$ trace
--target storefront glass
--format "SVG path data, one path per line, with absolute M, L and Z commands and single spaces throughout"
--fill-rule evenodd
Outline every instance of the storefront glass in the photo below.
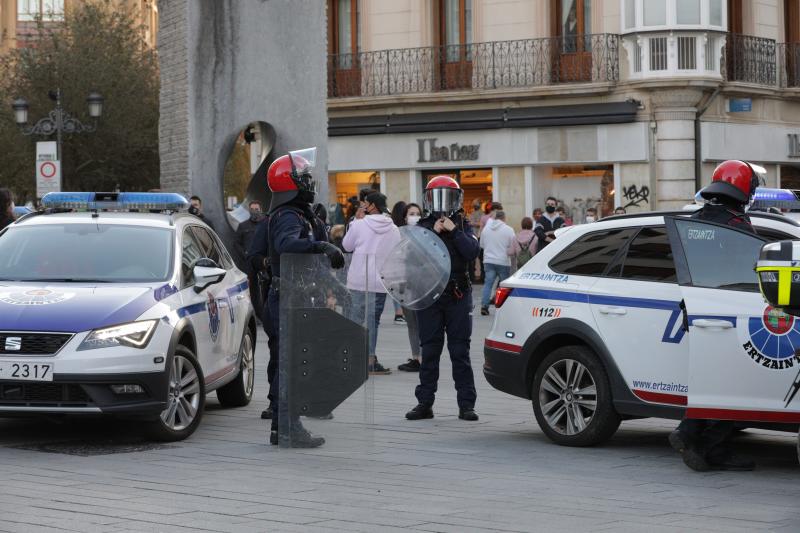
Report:
M 585 213 L 588 208 L 595 208 L 600 217 L 612 215 L 615 207 L 614 173 L 612 165 L 566 165 L 562 166 L 541 167 L 537 170 L 534 182 L 534 189 L 535 207 L 543 207 L 545 199 L 550 196 L 555 197 L 560 205 L 564 206 L 567 218 L 575 223 L 582 223 L 585 219 Z M 626 205 L 623 197 L 621 205 Z
M 329 174 L 329 203 L 328 207 L 329 217 L 329 222 L 334 225 L 343 223 L 350 211 L 352 211 L 350 199 L 357 198 L 360 190 L 367 189 L 380 190 L 380 174 L 377 170 L 373 172 L 342 172 Z
M 780 165 L 780 187 L 788 189 L 800 190 L 800 163 L 797 165 Z

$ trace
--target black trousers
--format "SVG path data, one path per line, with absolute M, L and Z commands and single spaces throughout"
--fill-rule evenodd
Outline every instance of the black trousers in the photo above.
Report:
M 447 293 L 429 308 L 417 312 L 421 350 L 420 384 L 416 388 L 415 394 L 419 403 L 426 405 L 433 405 L 438 385 L 440 360 L 446 335 L 459 409 L 473 409 L 476 401 L 476 392 L 473 372 L 469 355 L 469 351 L 472 329 L 472 293 L 466 290 L 460 299 L 451 294 Z
M 722 444 L 729 438 L 735 427 L 735 421 L 719 420 L 691 419 L 684 419 L 679 425 L 677 429 L 708 458 L 713 459 L 715 451 L 718 452 Z

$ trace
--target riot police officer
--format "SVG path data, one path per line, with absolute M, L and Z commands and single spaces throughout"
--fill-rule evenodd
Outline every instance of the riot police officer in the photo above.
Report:
M 332 267 L 337 269 L 344 267 L 344 256 L 338 248 L 327 241 L 324 228 L 312 211 L 315 184 L 311 173 L 314 162 L 315 148 L 288 154 L 276 159 L 269 168 L 267 177 L 272 196 L 269 215 L 268 236 L 269 265 L 272 273 L 272 281 L 269 292 L 267 309 L 274 339 L 274 351 L 278 352 L 280 280 L 280 258 L 282 254 L 324 253 L 329 259 Z M 313 448 L 324 444 L 324 438 L 311 435 L 301 424 L 299 418 L 291 420 L 291 446 Z M 278 411 L 272 417 L 270 444 L 278 444 Z M 272 386 L 276 392 L 280 390 L 280 364 L 277 363 Z
M 759 175 L 749 163 L 737 160 L 728 160 L 718 165 L 714 171 L 711 184 L 703 189 L 699 193 L 707 202 L 702 208 L 693 214 L 692 218 L 724 224 L 746 231 L 754 232 L 753 227 L 745 211 L 751 200 L 760 181 Z
M 751 164 L 738 160 L 728 160 L 717 166 L 712 176 L 712 183 L 703 189 L 699 193 L 707 202 L 701 209 L 692 214 L 692 218 L 723 224 L 745 231 L 754 232 L 754 228 L 745 212 L 760 182 L 760 177 Z M 736 428 L 733 421 L 692 419 L 686 418 L 669 436 L 670 445 L 681 454 L 685 464 L 690 468 L 697 471 L 718 470 L 752 470 L 755 466 L 751 459 L 733 454 L 726 442 Z
M 449 176 L 441 175 L 432 178 L 425 189 L 424 206 L 429 216 L 419 221 L 418 225 L 437 233 L 444 243 L 450 255 L 451 265 L 450 279 L 442 296 L 431 306 L 417 312 L 421 350 L 420 382 L 415 391 L 418 404 L 405 415 L 408 420 L 433 419 L 432 406 L 434 402 L 438 384 L 440 358 L 443 350 L 446 334 L 448 349 L 452 364 L 460 419 L 471 421 L 479 420 L 475 412 L 476 392 L 469 354 L 472 326 L 472 297 L 469 271 L 479 253 L 479 243 L 462 211 L 463 192 L 457 182 Z

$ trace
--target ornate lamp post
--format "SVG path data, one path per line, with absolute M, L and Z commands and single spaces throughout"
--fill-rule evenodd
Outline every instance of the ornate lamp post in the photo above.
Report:
M 89 115 L 94 121 L 89 124 L 84 124 L 64 110 L 61 103 L 62 94 L 60 88 L 48 93 L 51 100 L 55 101 L 55 107 L 48 115 L 29 127 L 28 124 L 29 102 L 21 97 L 13 101 L 12 105 L 15 115 L 15 120 L 22 134 L 28 136 L 34 135 L 49 136 L 56 132 L 57 148 L 57 158 L 61 162 L 62 154 L 62 134 L 91 133 L 96 131 L 97 119 L 102 116 L 104 98 L 96 91 L 90 92 L 86 99 Z

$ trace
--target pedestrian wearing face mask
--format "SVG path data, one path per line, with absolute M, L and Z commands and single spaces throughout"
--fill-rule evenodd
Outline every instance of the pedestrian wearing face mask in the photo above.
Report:
M 251 201 L 248 206 L 250 215 L 249 219 L 240 223 L 236 230 L 234 244 L 236 249 L 242 257 L 247 257 L 257 229 L 258 224 L 263 220 L 263 212 L 261 203 L 258 201 Z M 258 270 L 253 267 L 250 261 L 245 261 L 244 270 L 248 277 L 251 300 L 257 317 L 261 320 L 261 312 L 264 301 L 259 291 L 258 274 Z
M 415 311 L 403 308 L 403 312 L 407 326 L 411 357 L 404 363 L 398 366 L 398 370 L 408 372 L 419 372 L 421 361 L 421 353 L 418 324 Z M 421 207 L 413 202 L 406 205 L 403 225 L 416 226 L 421 218 Z
M 597 210 L 594 208 L 587 208 L 585 218 L 585 223 L 592 223 L 596 221 L 597 221 Z
M 551 196 L 546 199 L 545 211 L 539 219 L 534 230 L 538 240 L 537 252 L 541 251 L 546 246 L 555 239 L 555 231 L 565 225 L 565 221 L 556 213 L 557 205 L 557 200 Z

